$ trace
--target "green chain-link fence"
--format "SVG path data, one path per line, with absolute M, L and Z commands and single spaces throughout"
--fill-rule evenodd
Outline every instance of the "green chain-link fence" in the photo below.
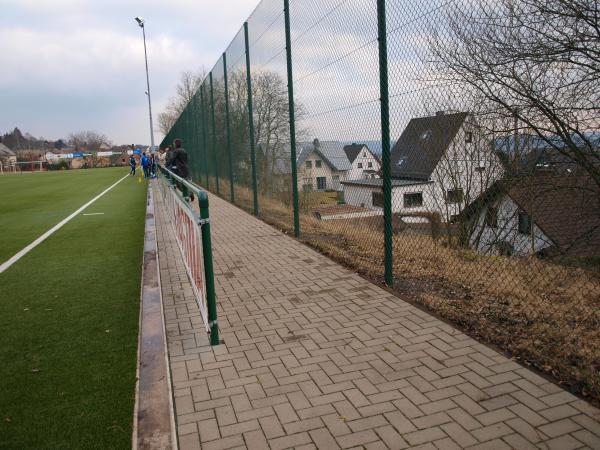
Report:
M 587 395 L 600 399 L 600 112 L 600 35 L 597 23 L 599 4 L 591 0 L 387 0 L 263 0 L 244 24 L 164 140 L 162 148 L 181 137 L 188 152 L 192 177 L 206 188 L 306 242 L 363 274 L 387 283 L 408 299 L 419 303 Z

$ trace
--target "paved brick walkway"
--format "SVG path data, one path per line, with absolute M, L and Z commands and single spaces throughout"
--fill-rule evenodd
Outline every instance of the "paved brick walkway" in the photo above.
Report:
M 200 318 L 177 249 L 163 216 L 157 207 L 161 272 L 180 448 L 184 449 L 207 449 L 364 448 L 368 449 L 537 448 L 559 449 L 600 448 L 600 411 L 565 391 L 428 314 L 404 302 L 215 196 L 210 196 L 220 329 L 226 345 L 211 348 L 200 324 Z

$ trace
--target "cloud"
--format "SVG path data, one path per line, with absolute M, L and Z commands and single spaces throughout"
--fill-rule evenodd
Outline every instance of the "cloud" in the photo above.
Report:
M 167 3 L 161 0 L 104 1 L 84 0 L 0 0 L 0 52 L 3 62 L 0 74 L 0 95 L 3 107 L 0 111 L 0 133 L 17 126 L 36 135 L 57 138 L 82 128 L 95 129 L 108 135 L 116 142 L 148 142 L 147 104 L 143 46 L 140 30 L 132 18 L 138 15 L 145 16 L 153 107 L 155 118 L 173 93 L 181 72 L 211 66 L 237 31 L 257 0 L 227 0 L 227 6 L 213 1 L 174 0 Z

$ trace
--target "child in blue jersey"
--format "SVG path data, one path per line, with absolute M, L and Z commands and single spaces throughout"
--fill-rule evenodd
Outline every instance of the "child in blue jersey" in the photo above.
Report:
M 141 159 L 142 169 L 143 167 L 144 178 L 150 178 L 150 158 L 147 157 L 145 152 L 144 152 Z

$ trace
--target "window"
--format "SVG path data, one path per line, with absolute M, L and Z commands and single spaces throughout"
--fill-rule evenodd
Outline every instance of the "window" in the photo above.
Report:
M 325 190 L 326 188 L 326 177 L 318 177 L 316 178 L 317 184 L 317 190 Z
M 409 208 L 422 206 L 423 204 L 423 197 L 422 192 L 418 192 L 416 193 L 410 193 L 404 194 L 403 201 L 404 199 L 404 207 Z
M 363 158 L 366 158 L 366 152 L 363 152 Z
M 368 168 L 372 168 L 373 166 L 372 162 L 368 162 Z
M 360 170 L 361 169 L 363 168 L 363 163 L 358 163 L 357 166 Z
M 465 135 L 465 142 L 467 143 L 471 143 L 473 139 L 473 133 L 471 132 L 466 132 Z
M 322 161 L 320 160 L 316 160 L 315 163 L 315 167 L 317 168 L 321 168 L 322 166 Z
M 396 162 L 397 167 L 401 167 L 404 163 L 406 160 L 406 158 L 400 158 L 397 163 Z
M 497 228 L 498 226 L 498 211 L 496 207 L 491 206 L 487 208 L 485 216 L 485 225 L 492 228 Z
M 531 219 L 529 215 L 524 211 L 519 211 L 518 214 L 518 229 L 519 233 L 528 235 L 531 234 Z
M 373 207 L 382 207 L 384 206 L 384 202 L 383 193 L 381 192 L 372 192 L 372 203 Z
M 420 139 L 423 140 L 428 140 L 430 139 L 432 135 L 432 131 L 431 130 L 427 130 L 421 134 Z
M 302 181 L 302 188 L 304 192 L 309 192 L 313 190 L 313 179 L 309 177 L 305 177 Z
M 462 190 L 463 189 L 459 188 L 458 189 L 448 190 L 446 196 L 446 203 L 449 204 L 461 203 L 463 200 L 464 195 Z
M 311 169 L 312 167 L 312 161 L 306 161 L 306 167 L 307 169 Z

